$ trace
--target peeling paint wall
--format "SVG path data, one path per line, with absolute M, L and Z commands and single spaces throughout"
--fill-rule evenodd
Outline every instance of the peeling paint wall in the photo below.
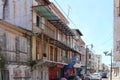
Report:
M 113 42 L 114 46 L 114 51 L 113 49 L 114 57 L 114 61 L 119 61 L 120 59 L 120 3 L 119 5 L 120 1 L 119 3 L 120 0 L 114 0 L 114 31 L 113 35 L 114 39 L 114 44 Z
M 8 10 L 5 10 L 5 15 L 6 13 L 5 18 L 5 20 L 13 24 L 24 28 L 30 30 L 32 30 L 32 10 L 31 12 L 32 8 L 32 0 L 8 0 L 7 5 L 4 7 Z M 8 15 L 10 16 L 7 16 Z
M 2 53 L 4 57 L 5 57 L 7 61 L 24 62 L 26 62 L 30 60 L 31 56 L 30 57 L 31 51 L 30 47 L 31 45 L 30 40 L 30 36 L 26 35 L 15 30 L 13 30 L 9 28 L 4 25 L 4 26 L 0 24 L 0 46 L 4 52 Z
M 31 71 L 29 70 L 31 70 L 29 66 L 25 65 L 8 65 L 7 68 L 9 71 L 9 80 L 32 80 L 31 77 Z
M 4 2 L 1 0 L 0 1 L 0 19 L 3 19 L 3 8 Z

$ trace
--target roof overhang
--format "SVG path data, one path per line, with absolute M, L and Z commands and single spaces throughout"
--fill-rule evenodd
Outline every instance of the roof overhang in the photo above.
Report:
M 48 4 L 52 3 L 48 0 L 43 0 Z
M 58 16 L 56 16 L 52 10 L 47 6 L 43 5 L 39 5 L 37 6 L 33 6 L 33 8 L 39 15 L 40 13 L 42 17 L 44 17 L 52 24 L 62 32 L 66 35 L 69 36 L 74 36 L 74 34 L 70 28 L 63 22 L 62 23 L 62 19 L 61 21 Z
M 44 59 L 39 60 L 37 61 L 37 65 L 36 66 L 44 65 L 51 66 L 59 64 L 66 65 L 68 65 L 66 63 L 58 62 L 48 60 Z
M 78 32 L 82 37 L 83 35 L 79 29 L 76 29 L 77 33 Z
M 22 33 L 30 35 L 33 35 L 32 31 L 26 29 L 19 26 L 14 25 L 7 22 L 8 21 L 0 20 L 0 24 L 5 26 L 7 28 L 13 29 Z

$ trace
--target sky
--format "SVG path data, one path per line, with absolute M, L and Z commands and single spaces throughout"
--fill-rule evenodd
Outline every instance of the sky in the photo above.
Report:
M 52 1 L 57 6 L 68 19 L 70 23 L 69 22 L 69 27 L 71 28 L 75 28 L 79 29 L 82 33 L 83 34 L 82 39 L 85 41 L 86 45 L 93 44 L 93 46 L 94 46 L 92 50 L 93 50 L 95 54 L 101 54 L 102 56 L 102 62 L 108 65 L 109 63 L 110 65 L 110 56 L 106 56 L 102 53 L 105 51 L 109 51 L 110 52 L 113 47 L 113 0 L 49 0 Z

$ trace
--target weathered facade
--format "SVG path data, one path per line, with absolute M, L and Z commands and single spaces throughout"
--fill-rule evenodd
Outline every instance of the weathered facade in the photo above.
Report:
M 113 33 L 114 37 L 114 51 L 113 49 L 114 58 L 113 58 L 115 65 L 113 65 L 113 67 L 115 70 L 116 75 L 119 76 L 120 74 L 120 62 L 119 64 L 120 60 L 120 0 L 114 0 L 114 35 Z
M 83 35 L 80 31 L 79 29 L 72 29 L 75 35 L 73 38 L 73 48 L 76 52 L 76 58 L 77 56 L 76 64 L 74 66 L 75 71 L 76 75 L 79 75 L 85 73 L 84 71 L 86 71 L 80 67 L 82 66 L 85 66 L 85 56 L 86 58 L 85 53 L 85 43 L 82 39 L 81 36 L 83 36 Z
M 10 24 L 2 20 L 0 20 L 0 50 L 1 48 L 0 53 L 0 54 L 4 59 L 3 58 L 4 62 L 5 63 L 0 65 L 5 65 L 4 69 L 1 70 L 1 74 L 2 74 L 0 78 L 0 80 L 14 80 L 19 79 L 24 80 L 26 79 L 31 80 L 31 69 L 29 65 L 28 67 L 28 62 L 30 61 L 31 57 L 31 44 L 30 46 L 31 40 L 31 33 L 28 31 L 22 29 L 16 26 Z
M 73 39 L 72 36 L 74 35 L 70 28 L 66 25 L 67 22 L 64 16 L 60 13 L 57 12 L 60 12 L 55 6 L 52 2 L 50 5 L 37 5 L 33 6 L 33 24 L 33 30 L 35 34 L 35 36 L 33 36 L 33 46 L 34 44 L 33 53 L 33 60 L 35 60 L 37 61 L 37 65 L 35 66 L 37 70 L 32 74 L 35 74 L 36 72 L 36 76 L 33 76 L 33 79 L 36 80 L 37 78 L 43 80 L 50 80 L 60 78 L 62 76 L 64 76 L 64 71 L 63 67 L 69 63 L 71 63 L 72 58 L 75 54 L 74 53 L 74 49 L 72 49 L 73 45 L 72 43 Z M 58 13 L 57 15 L 55 14 Z M 48 76 L 45 76 L 46 75 Z
M 69 23 L 62 13 L 60 11 L 53 3 L 49 2 L 49 0 L 1 0 L 0 3 L 0 18 L 2 22 L 1 21 L 0 27 L 1 31 L 0 32 L 2 37 L 0 38 L 2 42 L 1 41 L 2 48 L 2 52 L 1 52 L 3 56 L 8 58 L 7 62 L 5 66 L 6 66 L 6 70 L 11 73 L 4 75 L 9 77 L 10 78 L 5 80 L 12 80 L 17 79 L 26 80 L 24 79 L 31 80 L 51 80 L 59 78 L 63 76 L 66 77 L 70 76 L 75 74 L 74 68 L 78 67 L 86 65 L 85 64 L 85 44 L 83 40 L 81 39 L 82 33 L 78 30 L 75 31 L 75 33 L 71 30 L 67 24 Z M 4 47 L 6 51 L 4 56 Z M 1 27 L 4 26 L 6 27 Z

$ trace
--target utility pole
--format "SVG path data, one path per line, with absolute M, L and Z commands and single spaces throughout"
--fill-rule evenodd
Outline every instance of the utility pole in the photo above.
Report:
M 111 57 L 111 61 L 110 74 L 110 80 L 112 80 L 112 49 L 110 53 L 107 52 L 109 51 L 104 51 L 105 56 L 110 56 Z
M 86 44 L 86 66 L 85 64 L 86 68 L 85 74 L 86 73 L 87 75 L 87 53 L 88 49 Z
M 112 80 L 112 49 L 111 51 L 111 56 L 110 54 L 111 58 L 111 79 L 109 80 Z

